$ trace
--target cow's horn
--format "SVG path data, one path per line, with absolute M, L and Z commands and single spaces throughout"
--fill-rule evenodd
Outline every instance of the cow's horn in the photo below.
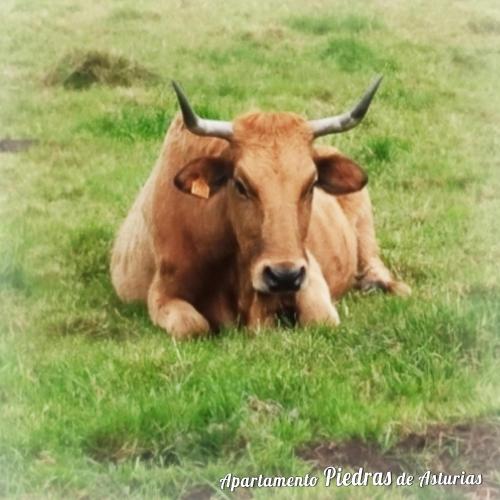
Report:
M 177 96 L 178 101 L 181 109 L 185 126 L 193 133 L 198 135 L 218 137 L 229 140 L 232 138 L 233 134 L 232 122 L 204 119 L 199 117 L 191 107 L 187 98 L 178 84 L 172 80 L 172 84 Z
M 379 86 L 383 76 L 379 76 L 369 87 L 359 102 L 352 110 L 339 115 L 315 120 L 310 120 L 309 123 L 312 129 L 314 137 L 318 137 L 329 134 L 343 132 L 355 127 L 357 125 L 362 121 Z

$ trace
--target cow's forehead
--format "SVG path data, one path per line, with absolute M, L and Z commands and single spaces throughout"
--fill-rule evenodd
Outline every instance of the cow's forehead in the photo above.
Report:
M 273 142 L 284 140 L 301 142 L 304 144 L 309 144 L 313 137 L 312 132 L 306 120 L 294 113 L 276 113 L 254 112 L 236 118 L 233 123 L 234 133 L 234 139 L 239 143 L 243 145 L 250 143 L 257 142 L 261 143 L 275 141 Z
M 253 113 L 234 120 L 235 142 L 237 149 L 239 166 L 248 172 L 256 174 L 273 171 L 279 177 L 288 176 L 295 172 L 307 174 L 304 170 L 312 162 L 311 153 L 312 133 L 306 121 L 298 115 L 291 113 Z

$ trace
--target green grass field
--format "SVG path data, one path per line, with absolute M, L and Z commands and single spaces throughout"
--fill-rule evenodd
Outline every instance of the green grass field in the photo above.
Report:
M 484 423 L 497 430 L 500 424 L 499 330 L 500 322 L 499 245 L 500 187 L 500 6 L 495 0 L 392 2 L 293 0 L 273 5 L 251 0 L 108 2 L 68 0 L 3 0 L 2 9 L 0 112 L 0 138 L 38 140 L 26 152 L 0 152 L 0 496 L 12 498 L 150 498 L 207 497 L 211 487 L 223 499 L 218 480 L 227 474 L 295 475 L 308 473 L 312 467 L 296 451 L 313 443 L 359 439 L 387 450 L 412 433 L 424 433 L 433 426 Z M 350 133 L 325 138 L 367 169 L 384 261 L 414 289 L 410 300 L 375 294 L 351 293 L 338 304 L 342 325 L 337 329 L 277 329 L 253 338 L 235 329 L 208 340 L 178 344 L 151 324 L 144 306 L 122 305 L 115 296 L 107 272 L 113 236 L 156 159 L 166 129 L 177 108 L 169 79 L 180 80 L 200 115 L 228 119 L 249 109 L 286 110 L 316 118 L 344 110 L 355 101 L 377 72 L 386 76 L 364 123 Z M 406 497 L 463 498 L 469 490 L 430 488 L 317 488 L 313 490 L 251 490 L 255 498 Z M 79 65 L 89 55 L 102 66 L 96 84 Z M 500 468 L 489 463 L 488 480 L 499 485 Z M 428 450 L 417 459 L 433 463 Z

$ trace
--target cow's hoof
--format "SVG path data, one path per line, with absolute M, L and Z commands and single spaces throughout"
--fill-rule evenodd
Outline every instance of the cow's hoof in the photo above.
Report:
M 402 281 L 392 281 L 389 285 L 387 291 L 389 293 L 399 296 L 403 297 L 407 297 L 411 295 L 412 292 L 410 287 L 405 283 Z
M 384 292 L 403 297 L 407 297 L 411 295 L 411 288 L 407 284 L 402 281 L 390 280 L 391 281 L 376 280 L 362 279 L 357 282 L 356 287 L 360 290 L 364 292 L 370 292 L 376 290 L 381 290 Z
M 314 324 L 321 325 L 325 325 L 333 327 L 336 327 L 340 325 L 340 318 L 336 308 L 332 303 L 327 303 L 324 307 L 320 307 L 320 303 L 316 309 L 311 309 L 309 314 L 302 312 L 299 316 L 299 323 L 301 326 L 314 325 Z
M 179 304 L 166 310 L 157 323 L 166 330 L 171 336 L 177 340 L 184 340 L 191 339 L 203 336 L 210 332 L 210 326 L 207 320 L 193 307 L 186 303 L 182 305 Z
M 327 318 L 325 318 L 324 324 L 328 324 L 327 325 L 336 327 L 340 325 L 340 319 L 339 315 L 335 306 L 332 307 L 332 312 L 329 314 Z

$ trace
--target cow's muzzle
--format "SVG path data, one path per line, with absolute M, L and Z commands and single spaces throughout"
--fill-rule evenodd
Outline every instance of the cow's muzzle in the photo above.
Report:
M 307 269 L 305 261 L 297 262 L 266 262 L 261 264 L 254 288 L 260 292 L 269 293 L 289 293 L 298 292 L 306 279 Z

